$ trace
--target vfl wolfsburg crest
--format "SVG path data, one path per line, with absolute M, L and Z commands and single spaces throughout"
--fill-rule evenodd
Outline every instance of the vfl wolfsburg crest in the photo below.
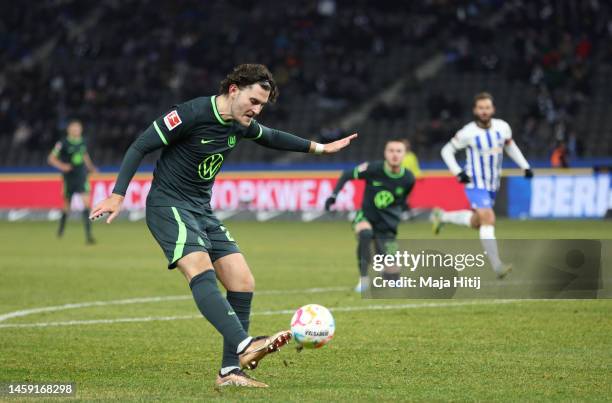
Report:
M 236 136 L 232 134 L 228 138 L 228 146 L 230 147 L 234 147 L 236 144 Z
M 374 202 L 375 206 L 379 209 L 383 209 L 389 206 L 395 200 L 394 195 L 390 192 L 386 190 L 384 190 L 377 193 L 374 198 Z
M 204 159 L 199 165 L 198 170 L 198 175 L 204 180 L 211 180 L 217 173 L 220 169 L 224 159 L 223 155 L 218 153 L 209 156 Z

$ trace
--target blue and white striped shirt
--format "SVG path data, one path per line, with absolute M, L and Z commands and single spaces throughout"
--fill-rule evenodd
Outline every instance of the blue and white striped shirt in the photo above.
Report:
M 489 128 L 481 128 L 474 121 L 466 125 L 450 140 L 453 147 L 458 150 L 462 149 L 466 149 L 466 163 L 464 170 L 471 179 L 470 183 L 465 186 L 471 188 L 485 189 L 489 191 L 495 191 L 499 188 L 504 146 L 512 137 L 512 132 L 508 123 L 500 119 L 491 119 L 491 124 Z

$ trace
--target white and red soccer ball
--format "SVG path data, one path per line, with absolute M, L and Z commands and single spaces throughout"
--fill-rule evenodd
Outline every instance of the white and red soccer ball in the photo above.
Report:
M 319 348 L 325 345 L 333 338 L 335 331 L 335 321 L 330 311 L 326 308 L 320 305 L 314 304 L 308 304 L 298 309 L 294 314 L 291 320 L 291 329 L 295 342 L 306 348 Z

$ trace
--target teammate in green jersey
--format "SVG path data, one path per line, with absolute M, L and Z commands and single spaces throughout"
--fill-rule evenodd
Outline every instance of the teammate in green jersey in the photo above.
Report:
M 94 239 L 91 232 L 91 227 L 89 219 L 90 193 L 88 178 L 88 173 L 95 173 L 97 170 L 92 161 L 87 151 L 86 145 L 82 137 L 83 128 L 82 123 L 78 120 L 71 120 L 67 127 L 67 136 L 63 139 L 57 142 L 48 157 L 48 163 L 62 172 L 63 176 L 63 197 L 64 203 L 57 235 L 62 238 L 64 232 L 66 219 L 70 211 L 70 205 L 73 194 L 80 194 L 84 205 L 83 218 L 87 243 L 91 244 L 95 243 Z
M 357 213 L 352 224 L 358 240 L 357 254 L 360 279 L 355 291 L 360 292 L 368 287 L 367 269 L 371 259 L 371 244 L 373 239 L 378 253 L 384 253 L 393 254 L 397 248 L 396 239 L 398 226 L 407 202 L 406 200 L 414 185 L 415 181 L 413 174 L 402 166 L 403 161 L 406 151 L 405 143 L 401 140 L 391 140 L 386 143 L 384 153 L 384 161 L 364 162 L 353 169 L 345 170 L 340 177 L 332 194 L 326 201 L 325 207 L 328 212 L 335 203 L 339 193 L 346 182 L 355 179 L 365 179 L 366 183 L 361 209 Z
M 220 83 L 220 95 L 197 98 L 175 106 L 152 123 L 132 144 L 125 155 L 112 195 L 94 208 L 91 214 L 92 220 L 108 213 L 107 224 L 119 214 L 127 187 L 145 154 L 161 148 L 163 150 L 154 170 L 154 178 L 147 200 L 146 217 L 147 225 L 167 257 L 169 270 L 178 267 L 189 283 L 196 304 L 203 315 L 224 337 L 223 359 L 216 381 L 217 386 L 236 386 L 267 387 L 264 383 L 255 380 L 243 372 L 244 368 L 253 369 L 266 354 L 277 350 L 288 342 L 291 337 L 290 331 L 281 331 L 271 336 L 249 337 L 248 333 L 251 304 L 254 288 L 254 278 L 235 240 L 213 213 L 210 203 L 214 180 L 226 158 L 241 140 L 246 139 L 266 147 L 280 150 L 321 154 L 334 153 L 347 146 L 356 134 L 328 144 L 320 144 L 262 125 L 254 119 L 269 102 L 275 102 L 278 92 L 273 76 L 265 66 L 256 64 L 244 64 L 238 66 Z M 217 285 L 217 277 L 227 291 L 226 299 L 221 294 Z

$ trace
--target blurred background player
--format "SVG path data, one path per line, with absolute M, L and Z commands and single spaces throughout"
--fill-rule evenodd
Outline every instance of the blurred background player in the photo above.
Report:
M 243 368 L 254 369 L 263 357 L 285 345 L 291 337 L 291 331 L 281 331 L 271 336 L 250 337 L 248 333 L 254 286 L 254 277 L 237 243 L 213 212 L 211 205 L 212 190 L 216 176 L 225 160 L 241 140 L 251 140 L 263 146 L 277 150 L 322 154 L 334 153 L 347 146 L 355 135 L 324 145 L 261 125 L 255 119 L 267 104 L 275 101 L 278 90 L 272 74 L 265 66 L 258 64 L 242 64 L 234 68 L 220 84 L 219 95 L 199 97 L 174 106 L 164 115 L 158 118 L 135 140 L 126 153 L 112 194 L 93 209 L 91 219 L 109 213 L 108 224 L 119 214 L 129 184 L 145 155 L 159 149 L 164 149 L 156 164 L 153 180 L 146 204 L 146 223 L 168 260 L 168 269 L 178 268 L 188 282 L 196 305 L 202 314 L 224 338 L 221 367 L 215 382 L 216 386 L 267 387 L 265 383 L 255 380 L 242 371 Z M 227 291 L 226 299 L 222 295 L 217 284 L 217 277 Z
M 511 264 L 503 264 L 499 256 L 495 234 L 495 214 L 493 209 L 497 190 L 500 184 L 502 161 L 504 150 L 524 172 L 525 178 L 531 178 L 533 174 L 529 164 L 512 138 L 512 132 L 508 123 L 503 120 L 493 118 L 495 111 L 492 94 L 484 92 L 475 95 L 473 107 L 474 121 L 467 124 L 442 148 L 441 155 L 449 169 L 465 187 L 465 193 L 473 210 L 463 210 L 448 212 L 436 208 L 432 213 L 433 229 L 435 234 L 439 233 L 444 223 L 451 223 L 479 229 L 480 238 L 493 269 L 501 280 L 512 268 Z M 456 151 L 466 149 L 466 164 L 464 170 L 459 166 L 455 157 Z
M 420 167 L 418 158 L 414 151 L 412 150 L 411 143 L 408 139 L 404 139 L 403 141 L 405 145 L 406 151 L 405 155 L 402 162 L 402 166 L 412 172 L 415 178 L 418 179 L 423 176 Z
M 84 208 L 82 213 L 82 217 L 85 230 L 86 244 L 94 244 L 89 217 L 90 209 L 90 188 L 88 180 L 88 173 L 95 173 L 97 170 L 88 154 L 86 145 L 82 136 L 83 128 L 82 123 L 78 120 L 73 120 L 68 123 L 66 137 L 56 143 L 48 157 L 48 163 L 62 172 L 63 180 L 63 207 L 58 229 L 57 236 L 62 237 L 64 232 L 66 220 L 70 212 L 72 196 L 75 194 L 80 194 Z
M 355 179 L 365 179 L 366 184 L 361 209 L 357 213 L 353 222 L 353 227 L 358 241 L 357 254 L 360 279 L 354 291 L 361 292 L 368 288 L 368 266 L 371 261 L 371 244 L 374 239 L 377 253 L 393 254 L 397 249 L 396 239 L 398 227 L 404 207 L 407 203 L 407 198 L 415 183 L 415 178 L 411 171 L 405 169 L 402 165 L 406 152 L 405 143 L 401 140 L 389 140 L 385 146 L 383 161 L 364 162 L 353 169 L 345 170 L 340 177 L 331 196 L 326 200 L 325 207 L 328 212 L 335 203 L 339 193 L 346 182 Z M 393 276 L 398 273 L 387 273 Z

